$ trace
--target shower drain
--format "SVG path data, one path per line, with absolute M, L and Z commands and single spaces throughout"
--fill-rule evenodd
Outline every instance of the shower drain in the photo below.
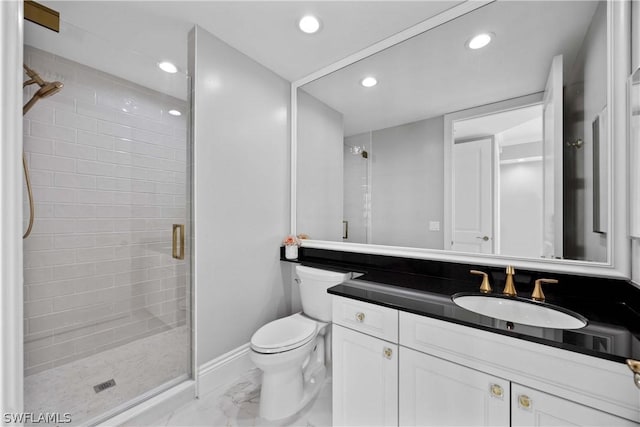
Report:
M 110 379 L 110 380 L 104 382 L 96 385 L 93 387 L 96 394 L 107 389 L 115 386 L 116 384 L 114 379 Z

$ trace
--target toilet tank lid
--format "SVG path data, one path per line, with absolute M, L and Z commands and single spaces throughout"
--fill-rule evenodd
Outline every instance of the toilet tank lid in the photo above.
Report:
M 304 266 L 298 265 L 296 267 L 296 272 L 301 278 L 305 277 L 321 281 L 328 281 L 333 282 L 340 283 L 349 279 L 352 273 L 348 272 L 338 272 Z

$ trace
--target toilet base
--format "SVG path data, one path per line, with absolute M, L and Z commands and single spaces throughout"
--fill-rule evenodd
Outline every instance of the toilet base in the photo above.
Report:
M 301 348 L 296 350 L 309 354 L 303 363 L 288 363 L 280 369 L 263 369 L 260 403 L 260 417 L 267 420 L 280 420 L 293 416 L 307 405 L 319 392 L 326 376 L 326 368 L 324 364 L 324 336 L 320 335 L 304 346 L 312 346 L 309 353 Z M 252 353 L 254 362 L 260 368 L 259 354 Z

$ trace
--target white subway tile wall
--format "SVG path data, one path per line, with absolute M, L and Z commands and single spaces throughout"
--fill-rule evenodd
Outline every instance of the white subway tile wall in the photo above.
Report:
M 187 110 L 187 102 L 160 93 L 37 49 L 25 45 L 25 62 L 47 80 L 58 80 L 64 83 L 62 91 L 37 103 L 25 117 L 24 147 L 30 169 L 36 208 L 36 218 L 32 235 L 24 241 L 25 325 L 25 374 L 30 375 L 187 323 L 187 263 L 171 257 L 172 223 L 186 224 L 186 192 L 187 114 L 175 118 L 167 113 L 170 109 Z M 29 86 L 25 91 L 25 101 L 36 91 Z M 29 213 L 25 190 L 25 230 Z

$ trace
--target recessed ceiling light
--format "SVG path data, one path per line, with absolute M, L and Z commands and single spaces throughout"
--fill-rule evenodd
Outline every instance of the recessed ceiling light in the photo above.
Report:
M 467 47 L 474 50 L 482 48 L 488 45 L 492 41 L 493 35 L 490 33 L 484 33 L 476 35 L 467 42 Z
M 159 63 L 158 66 L 160 69 L 168 73 L 176 73 L 178 70 L 176 66 L 173 63 L 165 61 Z
M 181 116 L 181 112 L 177 110 L 173 109 L 171 110 L 169 110 L 168 113 L 173 116 Z
M 311 15 L 307 15 L 300 19 L 299 26 L 300 30 L 308 34 L 312 34 L 318 31 L 320 27 L 320 23 L 318 19 Z
M 371 87 L 375 86 L 377 83 L 377 79 L 371 76 L 367 77 L 366 77 L 361 81 L 361 85 L 368 88 Z

